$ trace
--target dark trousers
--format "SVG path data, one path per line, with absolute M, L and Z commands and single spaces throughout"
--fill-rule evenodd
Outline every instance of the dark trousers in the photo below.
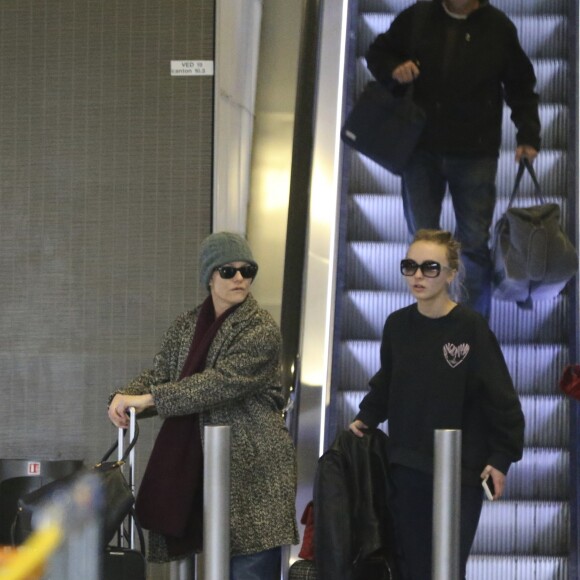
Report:
M 394 489 L 391 504 L 395 520 L 397 544 L 402 557 L 401 572 L 404 580 L 431 580 L 432 574 L 433 476 L 429 474 L 398 465 L 392 465 L 391 474 Z M 460 557 L 460 578 L 465 579 L 467 561 L 476 532 L 483 502 L 483 492 L 481 487 L 468 486 L 462 485 L 461 490 Z

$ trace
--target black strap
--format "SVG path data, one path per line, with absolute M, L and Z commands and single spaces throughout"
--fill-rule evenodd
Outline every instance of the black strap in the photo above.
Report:
M 545 199 L 542 193 L 541 188 L 531 161 L 527 157 L 523 157 L 520 162 L 513 189 L 509 199 L 508 209 L 511 207 L 516 195 L 519 190 L 520 184 L 526 169 L 529 173 L 535 187 L 535 195 L 542 204 L 546 203 Z
M 139 426 L 137 421 L 135 421 L 135 431 L 133 440 L 129 444 L 124 453 L 121 461 L 126 462 L 127 458 L 128 458 L 130 453 L 135 446 L 137 442 L 139 435 Z M 100 463 L 107 461 L 112 454 L 118 447 L 118 438 L 113 445 L 109 448 L 101 459 Z M 124 435 L 127 433 L 127 429 L 123 429 Z
M 131 507 L 130 513 L 130 517 L 132 518 L 138 535 L 140 547 L 140 551 L 145 557 L 146 553 L 146 548 L 144 535 L 143 530 L 137 517 L 137 515 L 134 507 Z
M 139 542 L 139 550 L 142 555 L 146 557 L 146 547 L 143 529 L 139 521 L 134 507 L 131 507 L 129 513 L 129 518 L 133 520 L 134 526 L 137 533 L 138 538 Z M 123 525 L 122 531 L 123 533 L 123 537 L 129 545 L 131 549 L 135 549 L 131 546 L 130 537 L 130 529 L 128 529 Z M 119 546 L 121 545 L 120 536 L 119 534 Z M 109 546 L 113 549 L 114 549 L 114 546 Z M 130 525 L 130 520 L 128 521 L 129 525 Z
M 131 550 L 135 549 L 131 542 L 130 535 L 130 529 L 124 524 L 130 524 L 132 518 L 139 542 L 139 552 L 146 558 L 146 544 L 143 529 L 138 520 L 136 513 L 135 508 L 131 507 L 128 513 L 129 519 L 128 521 L 124 521 L 121 528 L 116 534 L 117 540 L 117 545 L 113 544 L 109 544 L 105 549 L 112 551 L 123 548 L 122 543 L 123 539 Z

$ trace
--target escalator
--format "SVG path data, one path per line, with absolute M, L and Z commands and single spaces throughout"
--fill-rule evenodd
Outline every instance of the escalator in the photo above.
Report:
M 573 302 L 569 288 L 555 299 L 535 303 L 532 310 L 523 310 L 514 304 L 493 300 L 490 324 L 499 340 L 522 402 L 527 424 L 524 457 L 510 471 L 505 499 L 496 503 L 486 502 L 468 566 L 469 580 L 568 579 L 570 539 L 570 479 L 569 402 L 557 389 L 559 377 L 570 358 Z M 330 403 L 327 413 L 325 447 L 352 420 L 368 387 L 368 380 L 379 367 L 379 347 L 384 320 L 391 312 L 412 302 L 397 268 L 410 240 L 403 217 L 400 179 L 350 149 L 344 155 L 343 204 L 339 253 L 345 262 L 337 282 L 334 353 Z M 573 205 L 567 197 L 572 174 L 568 152 L 570 133 L 570 91 L 573 85 L 568 31 L 571 3 L 560 0 L 503 0 L 492 3 L 508 14 L 518 28 L 520 40 L 535 67 L 541 101 L 542 151 L 534 165 L 547 198 L 560 204 L 565 224 Z M 395 15 L 409 4 L 408 0 L 359 0 L 351 25 L 351 59 L 347 81 L 347 101 L 352 102 L 371 77 L 364 60 L 365 51 L 376 36 L 387 29 Z M 515 130 L 505 109 L 497 183 L 498 193 L 496 220 L 505 210 L 517 167 L 514 162 Z M 448 195 L 444 204 L 441 226 L 453 230 L 455 221 Z M 521 205 L 534 205 L 533 186 L 527 179 L 520 189 Z

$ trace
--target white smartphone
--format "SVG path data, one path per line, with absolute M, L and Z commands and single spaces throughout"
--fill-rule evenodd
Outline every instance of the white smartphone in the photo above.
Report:
M 485 479 L 482 480 L 482 486 L 484 490 L 485 494 L 488 499 L 488 500 L 493 501 L 494 499 L 494 494 L 495 492 L 493 483 L 493 479 L 488 475 Z

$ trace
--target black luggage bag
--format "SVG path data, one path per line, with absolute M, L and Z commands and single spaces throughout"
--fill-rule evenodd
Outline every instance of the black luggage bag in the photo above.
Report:
M 103 558 L 102 577 L 103 580 L 145 580 L 146 576 L 146 563 L 144 555 L 138 550 L 129 548 L 109 546 L 105 551 Z

